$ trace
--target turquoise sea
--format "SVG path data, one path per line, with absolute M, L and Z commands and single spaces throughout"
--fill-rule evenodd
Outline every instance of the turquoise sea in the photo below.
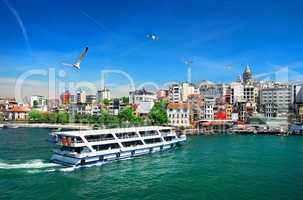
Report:
M 53 199 L 57 200 L 62 199 L 71 200 L 76 199 L 97 200 L 114 200 L 118 199 L 129 200 L 139 199 L 162 200 L 207 199 L 248 199 L 253 200 L 258 199 L 303 199 L 303 137 L 298 137 L 239 135 L 218 135 L 189 137 L 187 144 L 174 150 L 123 161 L 119 161 L 100 166 L 94 166 L 83 168 L 66 168 L 49 162 L 51 154 L 52 145 L 46 142 L 50 130 L 46 129 L 0 129 L 0 200 L 42 199 L 47 200 Z

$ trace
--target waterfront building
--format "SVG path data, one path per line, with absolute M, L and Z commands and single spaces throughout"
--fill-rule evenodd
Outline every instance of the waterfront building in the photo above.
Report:
M 254 116 L 256 113 L 256 109 L 255 111 L 256 105 L 254 103 L 250 102 L 237 102 L 237 104 L 234 108 L 233 114 L 234 113 L 238 113 L 238 120 L 245 123 L 249 121 L 250 117 Z
M 229 86 L 225 84 L 215 84 L 209 81 L 203 81 L 199 86 L 199 91 L 202 96 L 207 97 L 214 98 L 217 103 L 220 104 L 224 104 L 226 101 L 227 96 L 229 96 Z
M 234 105 L 238 102 L 244 101 L 243 100 L 244 92 L 244 88 L 242 83 L 238 81 L 236 82 L 234 82 L 230 83 L 230 104 Z
M 194 85 L 190 83 L 185 82 L 181 84 L 181 98 L 183 102 L 186 102 L 188 100 L 188 96 L 194 94 L 199 94 L 197 87 L 196 89 Z
M 92 106 L 87 104 L 71 104 L 69 107 L 69 113 L 73 113 L 73 114 L 77 113 L 83 115 L 91 115 L 92 113 Z
M 231 114 L 231 120 L 234 122 L 238 122 L 239 118 L 239 113 L 235 111 L 234 110 Z
M 187 103 L 189 104 L 190 112 L 190 124 L 192 124 L 196 121 L 203 119 L 204 113 L 204 98 L 199 94 L 190 94 L 187 99 Z
M 68 102 L 70 103 L 68 104 L 76 104 L 77 102 L 76 95 L 71 93 L 70 93 Z
M 63 94 L 60 95 L 60 99 L 62 104 L 67 105 L 71 103 L 70 101 L 74 98 L 74 94 L 73 96 L 71 92 L 70 94 L 70 91 L 66 90 Z
M 155 94 L 151 92 L 149 92 L 143 88 L 143 89 L 132 91 L 129 94 L 129 100 L 130 104 L 132 104 L 135 109 L 137 114 L 141 116 L 147 115 L 149 113 L 153 106 L 157 98 Z
M 30 99 L 30 107 L 33 109 L 39 110 L 43 112 L 49 111 L 48 110 L 48 101 L 47 97 L 36 95 L 35 96 L 31 96 Z
M 182 127 L 189 127 L 190 125 L 190 111 L 189 104 L 187 103 L 169 103 L 167 107 L 168 124 L 171 126 Z
M 216 101 L 214 97 L 209 96 L 205 96 L 204 99 L 204 119 L 207 120 L 213 120 L 214 118 L 214 109 Z
M 232 118 L 233 106 L 229 104 L 226 104 L 225 107 L 226 118 L 229 119 L 231 119 Z
M 266 117 L 285 117 L 289 115 L 291 105 L 292 97 L 291 87 L 287 84 L 275 84 L 274 86 L 266 88 L 261 89 L 260 97 L 260 102 L 263 109 L 264 115 Z
M 95 95 L 89 94 L 91 95 L 86 95 L 86 102 L 87 104 L 92 105 L 96 103 L 96 95 Z
M 173 103 L 177 103 L 182 102 L 182 88 L 180 84 L 174 84 L 170 86 L 169 91 L 169 101 Z
M 15 102 L 7 102 L 5 108 L 3 112 L 4 118 L 7 121 L 24 121 L 28 120 L 28 114 L 31 110 L 29 105 L 25 104 L 19 104 Z
M 303 122 L 303 84 L 296 84 L 292 85 L 292 94 L 293 106 L 293 110 L 294 110 L 297 117 L 300 122 Z
M 143 88 L 143 89 L 132 91 L 129 92 L 129 103 L 132 104 L 138 104 L 142 102 L 153 102 L 157 99 L 155 94 L 151 92 L 150 92 Z
M 115 115 L 117 116 L 120 112 L 122 110 L 126 107 L 126 105 L 123 101 L 123 100 L 119 98 L 115 98 L 109 103 L 111 104 L 107 106 L 107 109 L 110 114 Z
M 167 100 L 170 98 L 168 97 L 169 91 L 165 89 L 162 89 L 158 91 L 157 94 L 157 99 L 160 100 Z
M 294 97 L 293 95 L 294 103 L 297 104 L 303 104 L 303 84 L 295 84 L 294 86 L 293 84 L 292 90 L 293 88 L 293 93 Z
M 101 110 L 100 106 L 96 105 L 93 105 L 91 109 L 91 114 L 97 116 L 101 115 Z
M 7 102 L 16 102 L 15 98 L 8 98 L 0 97 L 0 105 L 6 105 Z
M 57 112 L 59 110 L 60 100 L 58 99 L 48 99 L 48 111 L 51 112 Z
M 111 98 L 111 91 L 109 89 L 105 88 L 104 89 L 97 91 L 96 99 L 98 103 L 100 103 L 105 99 L 106 99 L 110 100 Z
M 214 114 L 214 119 L 217 120 L 227 120 L 227 115 L 225 111 L 219 111 Z
M 78 90 L 76 96 L 77 102 L 78 104 L 82 104 L 86 103 L 86 95 L 84 91 L 83 90 L 79 90 L 79 92 Z
M 199 92 L 198 88 L 196 88 L 194 84 L 185 82 L 184 82 L 180 84 L 174 84 L 170 86 L 169 91 L 169 101 L 174 103 L 185 102 L 186 102 L 189 95 L 194 94 L 199 94 Z
M 253 85 L 249 84 L 248 85 L 244 85 L 243 95 L 245 103 L 246 102 L 248 102 L 257 103 L 258 93 L 258 88 Z

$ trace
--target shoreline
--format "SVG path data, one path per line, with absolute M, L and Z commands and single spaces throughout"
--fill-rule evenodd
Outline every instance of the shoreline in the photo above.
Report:
M 0 124 L 0 128 L 39 128 L 56 129 L 77 130 L 93 130 L 93 126 L 91 125 L 75 124 L 60 124 L 40 123 L 2 123 L 4 124 Z M 225 133 L 213 131 L 215 132 L 203 132 L 202 130 L 194 129 L 185 129 L 181 131 L 182 133 L 188 136 L 211 135 L 227 134 L 244 135 L 271 135 L 298 136 L 303 136 L 303 134 L 299 134 L 283 132 L 269 132 L 271 133 L 261 132 L 244 131 L 236 132 L 223 132 Z
M 185 129 L 181 132 L 184 134 L 188 136 L 192 136 L 207 135 L 265 135 L 284 136 L 303 136 L 303 134 L 287 132 L 287 131 L 280 132 L 278 131 L 251 131 L 247 130 L 239 131 L 227 131 L 223 132 L 217 131 L 219 132 L 213 131 L 209 132 L 211 131 L 203 132 L 202 130 L 194 129 Z
M 58 124 L 40 123 L 6 123 L 4 124 L 0 124 L 0 128 L 43 128 L 56 129 L 60 128 L 65 129 L 70 129 L 74 130 L 75 129 L 88 130 L 92 130 L 93 128 L 93 127 L 88 125 L 74 124 Z

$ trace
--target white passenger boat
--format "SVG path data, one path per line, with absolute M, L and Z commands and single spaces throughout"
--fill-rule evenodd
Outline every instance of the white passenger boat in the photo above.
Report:
M 102 164 L 114 160 L 129 158 L 151 153 L 163 151 L 174 148 L 178 144 L 184 144 L 186 140 L 186 135 L 177 136 L 175 129 L 170 127 L 149 126 L 147 127 L 122 128 L 99 130 L 55 132 L 54 133 L 57 139 L 56 142 L 57 148 L 53 150 L 54 153 L 51 159 L 54 162 L 66 165 L 70 165 L 74 166 L 100 163 Z

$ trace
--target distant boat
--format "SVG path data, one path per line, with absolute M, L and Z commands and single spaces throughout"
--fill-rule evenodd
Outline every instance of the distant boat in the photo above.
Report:
M 14 129 L 19 128 L 19 126 L 17 125 L 12 125 L 8 127 Z

